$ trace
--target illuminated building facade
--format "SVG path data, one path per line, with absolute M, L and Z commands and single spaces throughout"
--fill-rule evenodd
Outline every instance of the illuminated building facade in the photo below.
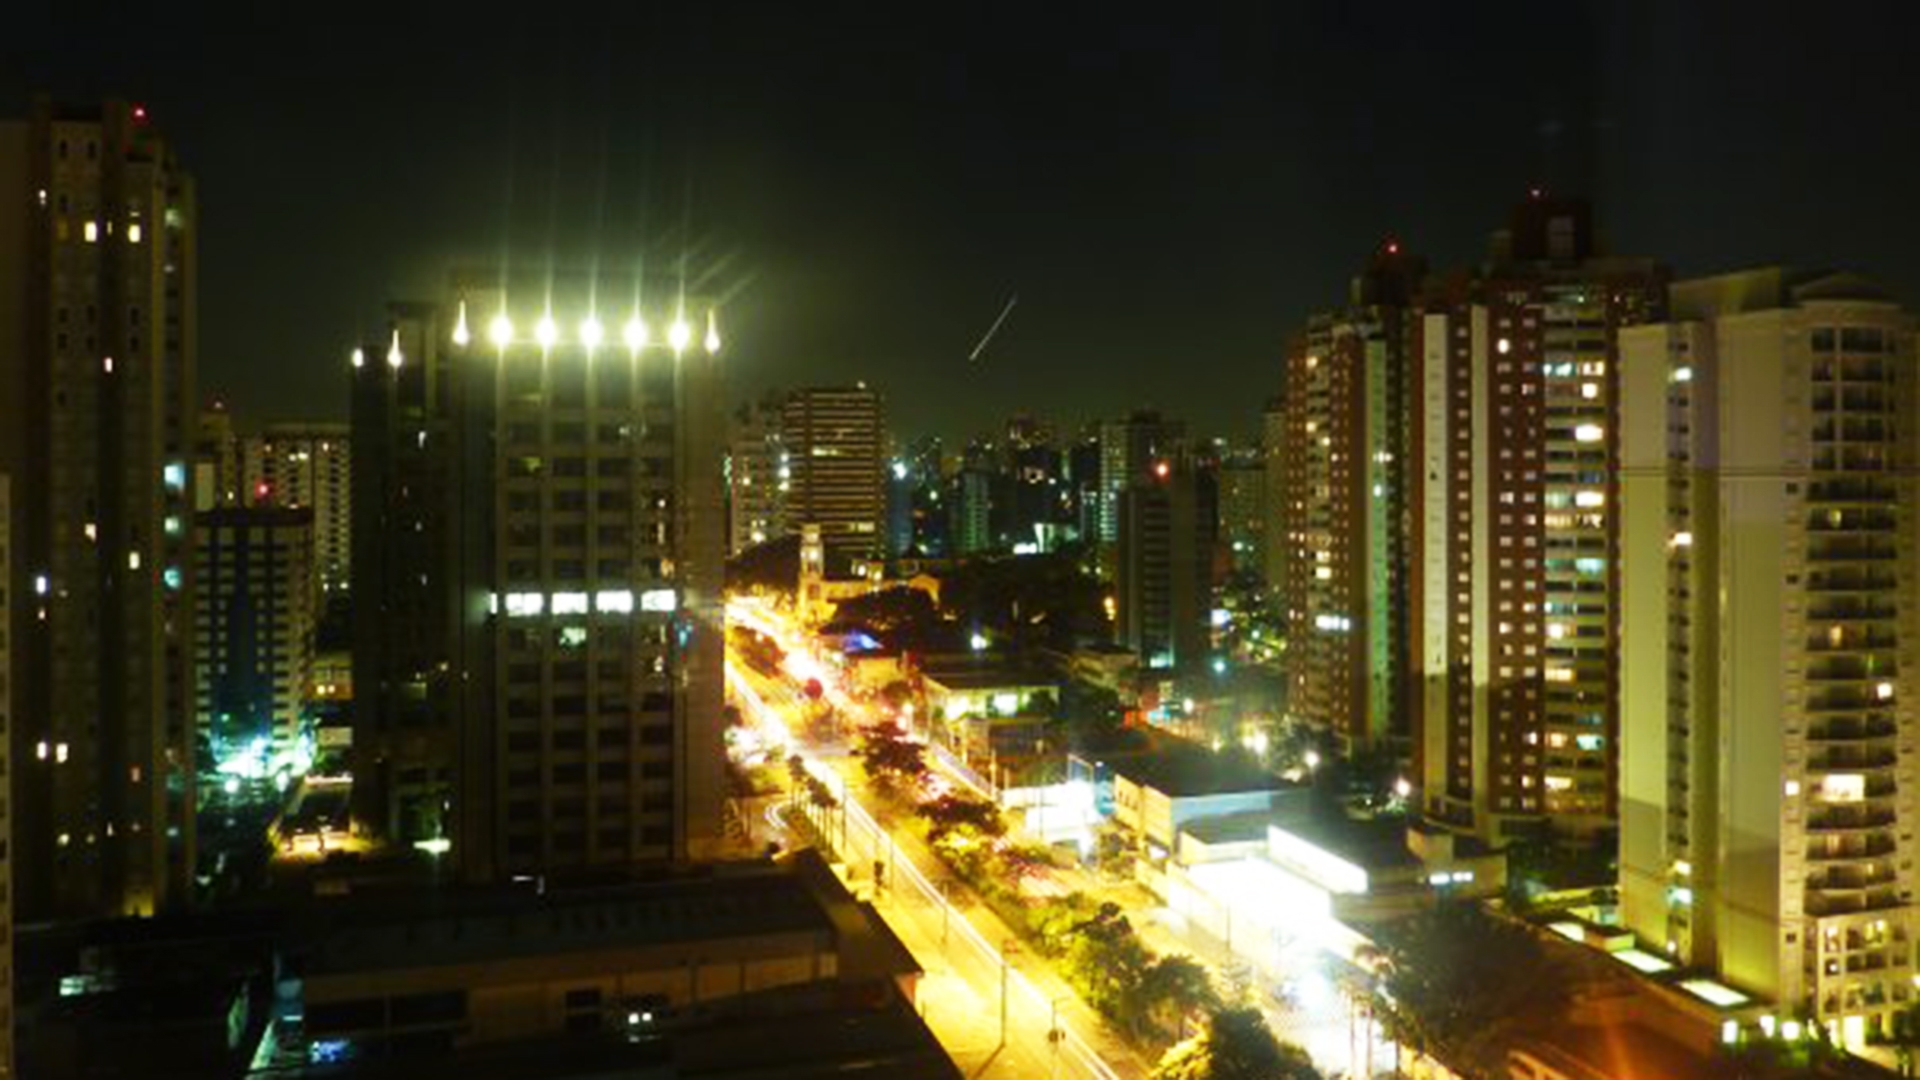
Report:
M 142 107 L 116 101 L 72 111 L 41 99 L 26 120 L 0 123 L 0 342 L 0 468 L 13 478 L 10 596 L 13 657 L 11 752 L 15 910 L 21 919 L 146 913 L 187 902 L 194 855 L 191 517 L 193 502 L 196 210 L 193 184 Z
M 787 531 L 796 532 L 806 525 L 818 525 L 830 562 L 868 561 L 883 554 L 886 504 L 883 480 L 884 427 L 880 395 L 862 384 L 850 387 L 803 388 L 792 392 L 785 403 L 782 422 L 790 472 L 786 509 Z
M 1209 641 L 1208 621 L 1212 608 L 1212 560 L 1215 537 L 1215 492 L 1213 480 L 1186 465 L 1163 462 L 1121 493 L 1119 538 L 1116 563 L 1117 641 L 1134 652 L 1143 668 L 1197 671 L 1207 660 Z
M 1785 1017 L 1809 1013 L 1857 1046 L 1914 998 L 1914 964 L 1915 694 L 1913 678 L 1917 435 L 1915 320 L 1878 290 L 1851 276 L 1768 269 L 1674 284 L 1669 322 L 1623 331 L 1620 368 L 1622 733 L 1621 900 L 1626 926 L 1684 966 L 1706 968 L 1740 989 L 1777 1001 Z
M 312 755 L 299 744 L 313 656 L 316 594 L 312 569 L 314 544 L 313 513 L 305 509 L 235 506 L 204 511 L 195 517 L 196 610 L 193 629 L 199 731 L 215 760 L 202 763 L 202 769 L 235 782 L 290 779 L 305 772 Z
M 1256 448 L 1240 448 L 1223 454 L 1218 470 L 1220 540 L 1226 545 L 1231 567 L 1236 574 L 1257 575 L 1264 571 L 1264 559 L 1267 485 L 1265 456 Z
M 347 424 L 315 422 L 269 424 L 260 435 L 247 436 L 238 441 L 241 502 L 307 509 L 312 512 L 314 537 L 312 571 L 317 588 L 322 594 L 346 590 L 350 584 L 351 512 L 351 443 Z
M 1348 309 L 1314 317 L 1289 357 L 1281 434 L 1282 499 L 1288 511 L 1286 573 L 1278 583 L 1288 626 L 1288 715 L 1333 736 L 1347 752 L 1406 739 L 1409 719 L 1409 591 L 1412 566 L 1408 522 L 1412 376 L 1410 299 L 1426 265 L 1389 242 L 1354 282 Z
M 1417 410 L 1412 444 L 1418 461 L 1412 510 L 1415 566 L 1410 609 L 1415 620 L 1416 746 L 1425 815 L 1435 823 L 1496 842 L 1544 830 L 1573 839 L 1594 836 L 1614 824 L 1617 780 L 1616 488 L 1617 330 L 1658 318 L 1665 303 L 1665 271 L 1649 260 L 1600 256 L 1586 204 L 1534 197 L 1517 208 L 1511 230 L 1497 237 L 1493 261 L 1477 273 L 1431 284 L 1424 292 L 1416 332 Z
M 729 503 L 729 552 L 735 553 L 786 535 L 785 505 L 790 482 L 790 465 L 782 432 L 783 402 L 776 396 L 742 405 L 735 413 L 730 427 L 726 477 Z
M 655 311 L 632 280 L 539 277 L 502 286 L 497 274 L 458 277 L 448 304 L 396 306 L 389 340 L 358 351 L 354 376 L 355 816 L 383 838 L 452 859 L 464 879 L 485 880 L 702 857 L 718 839 L 720 806 L 724 404 L 719 381 L 719 338 L 705 306 Z

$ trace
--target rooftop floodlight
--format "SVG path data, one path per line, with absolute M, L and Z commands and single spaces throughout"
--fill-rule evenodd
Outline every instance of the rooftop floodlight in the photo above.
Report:
M 505 312 L 501 312 L 492 319 L 489 326 L 489 338 L 494 345 L 500 348 L 504 348 L 512 342 L 514 335 L 514 327 L 511 319 Z
M 708 313 L 706 331 L 704 341 L 704 347 L 709 355 L 717 354 L 721 346 L 721 340 L 717 328 L 716 314 L 711 308 Z
M 636 314 L 625 323 L 623 330 L 623 339 L 629 349 L 637 352 L 646 346 L 649 336 L 648 328 L 645 322 Z
M 397 369 L 402 365 L 404 357 L 400 347 L 398 332 L 396 328 L 392 333 L 390 347 L 386 356 L 387 363 L 392 367 Z
M 581 323 L 579 330 L 579 337 L 582 344 L 589 350 L 597 349 L 602 342 L 604 332 L 601 324 L 594 316 L 590 315 Z
M 691 341 L 692 329 L 682 316 L 676 316 L 668 331 L 668 343 L 676 354 L 682 352 Z
M 452 340 L 455 345 L 463 348 L 470 344 L 471 338 L 467 319 L 466 304 L 463 299 L 459 303 L 456 324 L 452 332 Z
M 543 349 L 551 349 L 558 337 L 557 325 L 550 314 L 546 314 L 539 319 L 535 327 L 535 339 Z

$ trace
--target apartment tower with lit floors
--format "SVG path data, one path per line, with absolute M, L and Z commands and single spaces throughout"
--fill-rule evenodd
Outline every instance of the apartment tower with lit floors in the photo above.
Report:
M 1573 842 L 1603 841 L 1615 822 L 1618 759 L 1616 581 L 1617 336 L 1620 328 L 1655 320 L 1664 310 L 1666 271 L 1651 260 L 1602 254 L 1587 204 L 1535 194 L 1516 207 L 1509 229 L 1496 235 L 1491 261 L 1474 272 L 1430 280 L 1421 300 L 1414 355 L 1418 377 L 1414 422 L 1413 579 L 1415 752 L 1424 815 L 1433 823 L 1494 842 L 1544 833 Z
M 398 306 L 387 341 L 358 351 L 354 376 L 355 813 L 379 837 L 451 860 L 465 880 L 494 880 L 516 874 L 561 874 L 703 857 L 720 836 L 724 403 L 719 384 L 719 337 L 711 310 L 609 275 L 503 280 L 496 274 L 459 275 L 446 303 Z
M 1279 496 L 1284 503 L 1286 534 L 1273 540 L 1289 547 L 1277 585 L 1288 626 L 1288 715 L 1332 736 L 1346 752 L 1406 741 L 1409 718 L 1409 533 L 1407 520 L 1413 367 L 1410 357 L 1413 317 L 1409 305 L 1425 271 L 1425 262 L 1389 241 L 1352 283 L 1349 307 L 1310 318 L 1304 335 L 1290 352 L 1279 427 Z
M 1739 990 L 1775 1002 L 1783 1018 L 1809 1014 L 1854 1046 L 1886 1030 L 1888 1016 L 1915 1000 L 1915 774 L 1916 464 L 1920 462 L 1914 319 L 1879 290 L 1852 275 L 1796 273 L 1774 268 L 1674 284 L 1668 321 L 1623 332 L 1620 365 L 1622 739 L 1621 902 L 1626 927 L 1681 965 L 1706 969 Z
M 39 99 L 26 120 L 0 122 L 0 469 L 12 478 L 8 637 L 12 651 L 11 801 L 14 905 L 22 920 L 149 913 L 189 902 L 194 851 L 191 516 L 193 503 L 196 211 L 193 183 L 144 109 L 118 101 L 72 109 Z

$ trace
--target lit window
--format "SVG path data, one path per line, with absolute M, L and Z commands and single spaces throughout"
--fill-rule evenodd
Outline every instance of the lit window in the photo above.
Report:
M 536 592 L 507 593 L 505 605 L 507 616 L 514 617 L 537 616 L 544 610 L 544 595 Z
M 141 243 L 143 232 L 140 222 L 133 222 L 128 225 L 126 236 L 129 242 L 133 244 Z
M 46 574 L 40 574 L 35 576 L 34 581 L 35 594 L 43 596 L 47 594 L 49 590 L 49 580 Z
M 1797 797 L 1801 791 L 1801 784 L 1796 780 L 1786 780 L 1784 787 L 1784 792 L 1787 797 Z
M 141 553 L 137 551 L 129 551 L 127 559 L 128 569 L 132 571 L 138 571 L 141 567 Z
M 595 609 L 604 613 L 630 613 L 633 609 L 633 595 L 631 590 L 602 590 L 595 595 Z
M 1605 493 L 1598 491 L 1584 490 L 1576 493 L 1575 498 L 1575 506 L 1583 508 L 1595 508 L 1605 505 Z
M 64 763 L 68 760 L 69 754 L 69 747 L 67 743 L 61 742 L 56 745 L 55 750 L 55 759 L 56 763 Z
M 1865 776 L 1861 774 L 1833 774 L 1821 778 L 1821 798 L 1828 802 L 1859 802 L 1865 800 Z
M 1689 366 L 1682 366 L 1673 370 L 1671 377 L 1672 381 L 1677 382 L 1690 382 L 1693 377 L 1693 369 Z
M 1501 355 L 1507 355 L 1511 350 L 1511 343 L 1509 339 L 1505 337 L 1500 337 L 1496 342 L 1496 351 Z
M 179 567 L 169 566 L 163 572 L 163 581 L 166 587 L 171 590 L 179 590 L 183 584 L 182 572 Z
M 1597 383 L 1584 383 L 1581 389 L 1582 397 L 1589 400 L 1596 399 L 1599 395 L 1600 389 Z
M 654 589 L 643 592 L 641 596 L 641 607 L 642 611 L 661 612 L 669 612 L 675 609 L 677 601 L 675 591 L 671 589 Z
M 96 222 L 89 220 L 83 224 L 83 233 L 85 241 L 89 243 L 97 242 L 99 234 L 98 226 Z
M 552 611 L 554 615 L 571 614 L 585 614 L 588 610 L 588 594 L 581 592 L 556 592 L 552 598 Z
M 1589 443 L 1600 441 L 1604 436 L 1603 430 L 1598 424 L 1583 424 L 1576 427 L 1575 432 L 1576 441 Z
M 1876 691 L 1877 697 L 1881 700 L 1890 700 L 1894 695 L 1894 685 L 1889 681 L 1883 681 L 1877 684 Z
M 1681 531 L 1674 534 L 1672 541 L 1673 546 L 1678 547 L 1691 547 L 1693 540 L 1692 534 L 1688 531 Z
M 179 462 L 172 462 L 165 465 L 163 469 L 163 482 L 168 489 L 174 491 L 183 491 L 186 485 L 186 469 L 184 464 Z

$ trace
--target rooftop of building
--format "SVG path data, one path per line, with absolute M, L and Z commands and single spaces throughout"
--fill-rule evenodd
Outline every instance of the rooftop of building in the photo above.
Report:
M 1244 843 L 1266 843 L 1269 828 L 1280 821 L 1279 815 L 1269 811 L 1263 811 L 1210 817 L 1182 824 L 1181 831 L 1208 845 Z
M 1369 870 L 1403 869 L 1420 866 L 1421 861 L 1408 847 L 1406 821 L 1396 818 L 1355 819 L 1334 808 L 1321 808 L 1315 812 L 1275 822 L 1276 826 L 1315 846 L 1339 856 L 1349 862 Z
M 708 876 L 644 884 L 562 891 L 492 890 L 444 893 L 415 904 L 395 904 L 387 897 L 370 897 L 368 903 L 343 903 L 315 939 L 302 967 L 309 976 L 405 968 L 423 968 L 772 935 L 813 933 L 831 937 L 840 948 L 843 978 L 891 977 L 920 970 L 910 954 L 871 912 L 851 898 L 816 852 L 808 849 L 779 862 L 720 868 Z
M 1258 766 L 1235 750 L 1216 752 L 1191 742 L 1162 734 L 1141 750 L 1103 756 L 1102 762 L 1114 773 L 1134 783 L 1161 792 L 1173 798 L 1188 798 L 1242 792 L 1287 790 L 1298 787 Z
M 1045 668 L 1022 657 L 987 654 L 981 655 L 928 657 L 922 663 L 921 672 L 924 680 L 948 690 L 977 690 L 1012 687 L 1031 688 L 1039 687 L 1057 688 L 1059 678 Z
M 812 987 L 787 987 L 733 998 L 675 1017 L 669 1026 L 642 1039 L 628 1039 L 623 1031 L 568 1034 L 469 1046 L 423 1063 L 418 1057 L 372 1055 L 308 1069 L 302 1075 L 350 1080 L 415 1080 L 429 1064 L 434 1075 L 459 1075 L 465 1080 L 597 1080 L 617 1076 L 673 1076 L 694 1078 L 779 1077 L 789 1080 L 823 1080 L 855 1074 L 914 1080 L 957 1080 L 962 1075 L 909 1004 L 897 997 L 883 1002 L 850 1001 Z
M 287 527 L 310 526 L 315 518 L 311 508 L 261 504 L 253 505 L 223 505 L 200 511 L 195 516 L 196 523 L 205 526 L 230 527 Z

